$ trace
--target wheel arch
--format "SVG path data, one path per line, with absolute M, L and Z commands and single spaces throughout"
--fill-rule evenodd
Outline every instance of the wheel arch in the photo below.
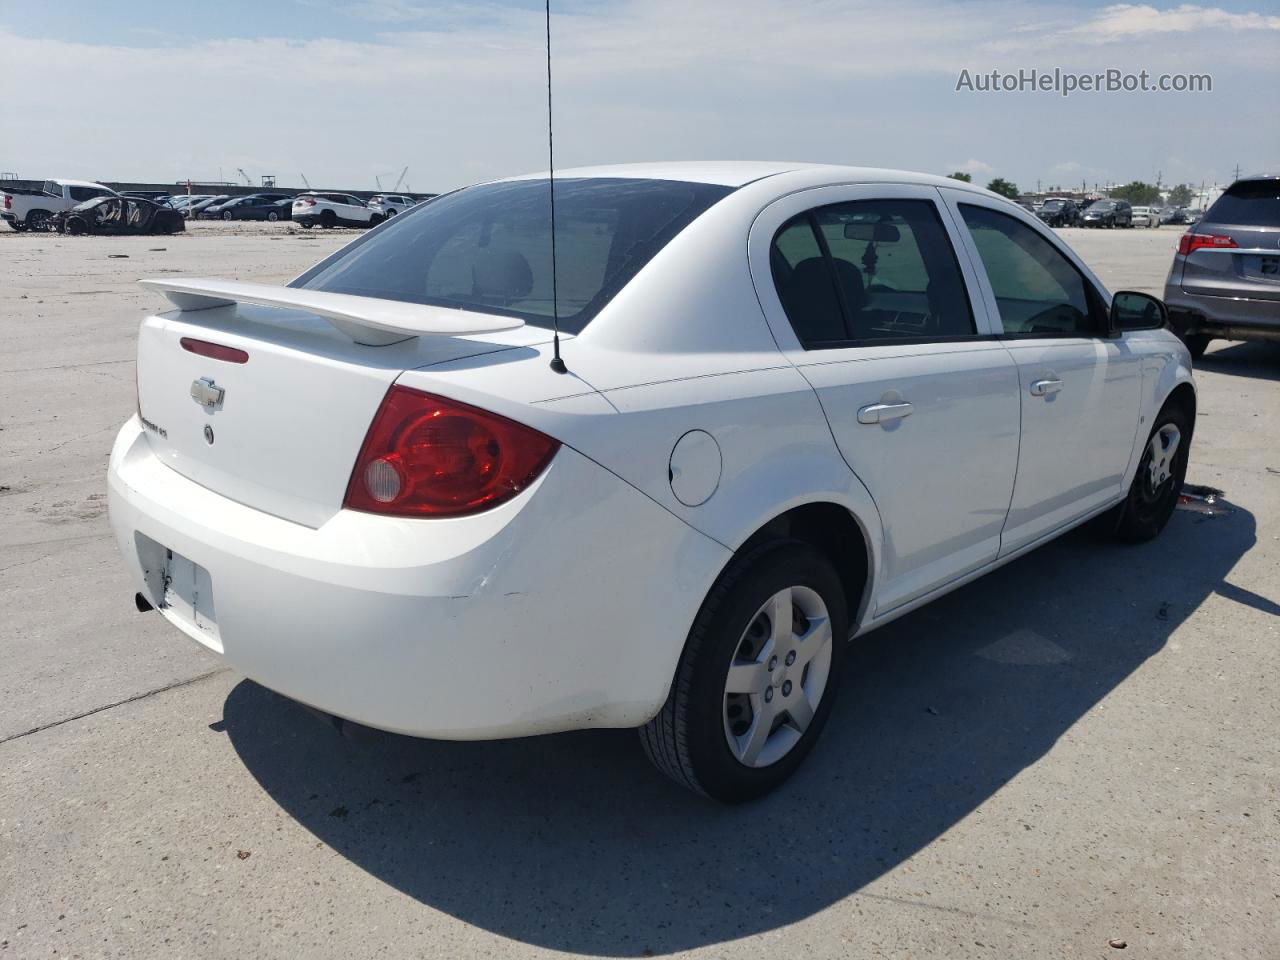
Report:
M 776 539 L 796 539 L 816 547 L 830 559 L 844 587 L 849 616 L 850 637 L 857 632 L 869 607 L 875 566 L 875 559 L 870 533 L 856 513 L 843 504 L 828 500 L 816 500 L 794 506 L 771 518 L 743 541 L 730 562 L 748 554 L 765 542 Z

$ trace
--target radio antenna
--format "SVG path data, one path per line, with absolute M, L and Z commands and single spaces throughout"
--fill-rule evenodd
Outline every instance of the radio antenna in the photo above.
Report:
M 547 96 L 547 115 L 551 248 L 551 270 L 553 317 L 553 357 L 550 363 L 551 370 L 559 374 L 568 373 L 560 354 L 556 242 L 553 127 L 552 120 L 551 30 L 550 0 L 546 0 L 545 7 L 546 40 Z

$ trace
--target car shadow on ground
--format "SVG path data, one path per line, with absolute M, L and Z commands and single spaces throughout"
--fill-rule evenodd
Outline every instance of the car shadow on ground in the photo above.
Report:
M 1170 634 L 1213 591 L 1231 597 L 1225 577 L 1254 541 L 1253 515 L 1234 507 L 1231 514 L 1209 517 L 1179 511 L 1158 541 L 1133 548 L 1105 544 L 1080 530 L 858 641 L 825 736 L 796 777 L 779 792 L 754 804 L 730 809 L 687 794 L 649 768 L 632 731 L 593 731 L 495 743 L 443 743 L 379 734 L 366 744 L 349 743 L 292 702 L 244 680 L 227 696 L 223 724 L 247 769 L 284 810 L 337 852 L 393 888 L 477 927 L 529 944 L 581 953 L 637 957 L 714 944 L 794 923 L 853 893 L 934 841 L 1050 750 L 1065 731 L 1165 645 Z
M 1215 341 L 1205 355 L 1194 361 L 1194 369 L 1237 376 L 1243 376 L 1263 380 L 1280 380 L 1280 343 L 1266 341 L 1234 342 Z

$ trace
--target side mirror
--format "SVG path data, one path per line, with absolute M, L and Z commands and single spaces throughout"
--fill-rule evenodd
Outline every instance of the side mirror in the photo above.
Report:
M 1128 331 L 1158 329 L 1167 325 L 1168 321 L 1167 309 L 1164 303 L 1155 297 L 1144 293 L 1133 291 L 1121 291 L 1114 294 L 1111 306 L 1109 322 L 1111 332 L 1115 335 Z

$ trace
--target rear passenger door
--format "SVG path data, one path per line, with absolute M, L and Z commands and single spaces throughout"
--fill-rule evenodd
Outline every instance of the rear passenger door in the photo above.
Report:
M 1141 391 L 1141 360 L 1122 339 L 1106 336 L 1106 302 L 1076 257 L 1060 246 L 1053 233 L 997 202 L 966 191 L 943 190 L 965 230 L 965 242 L 974 263 L 981 266 L 981 290 L 1007 348 L 1016 359 L 1020 381 L 1022 410 L 1021 445 L 1015 489 L 1002 541 L 1002 554 L 1012 552 L 1052 533 L 1084 515 L 1119 499 L 1135 442 Z
M 1019 437 L 1018 373 L 1009 353 L 994 336 L 969 263 L 956 255 L 957 230 L 934 187 L 901 185 L 825 187 L 790 195 L 764 209 L 753 226 L 749 246 L 752 275 L 778 345 L 816 390 L 841 453 L 875 500 L 884 533 L 881 567 L 876 576 L 875 613 L 881 615 L 994 560 L 1013 488 Z

